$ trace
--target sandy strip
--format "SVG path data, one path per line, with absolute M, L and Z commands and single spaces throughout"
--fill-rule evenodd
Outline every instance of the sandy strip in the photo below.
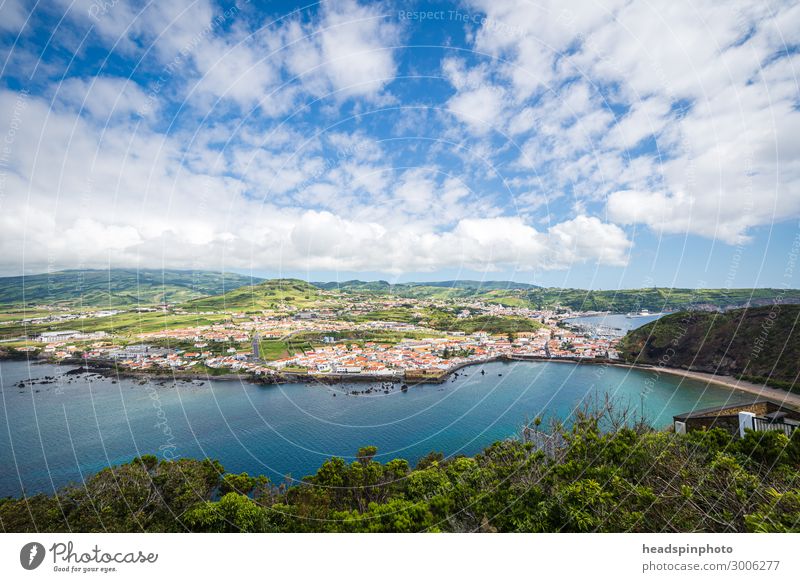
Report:
M 757 395 L 794 408 L 800 409 L 800 394 L 794 393 L 779 389 L 744 381 L 731 376 L 717 375 L 709 373 L 690 371 L 680 369 L 655 366 L 651 367 L 623 364 L 613 364 L 620 367 L 633 368 L 645 372 L 655 372 L 669 374 L 686 378 L 719 385 L 733 389 Z

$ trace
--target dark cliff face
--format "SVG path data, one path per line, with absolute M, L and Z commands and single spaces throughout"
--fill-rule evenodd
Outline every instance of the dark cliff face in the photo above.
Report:
M 775 304 L 770 306 L 733 310 L 725 313 L 681 312 L 664 317 L 627 334 L 620 344 L 622 355 L 628 362 L 683 368 L 698 371 L 763 378 L 795 385 L 800 367 L 800 306 Z

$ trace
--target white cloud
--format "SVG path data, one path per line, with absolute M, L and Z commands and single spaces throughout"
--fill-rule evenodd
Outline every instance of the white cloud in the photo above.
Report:
M 600 264 L 620 266 L 626 265 L 631 244 L 623 230 L 618 226 L 601 222 L 598 218 L 579 215 L 573 219 L 555 225 L 549 230 L 551 247 L 555 256 L 554 263 L 566 267 L 586 259 L 591 259 Z
M 351 96 L 356 95 L 367 96 L 376 94 L 392 81 L 396 71 L 396 65 L 391 47 L 398 39 L 397 28 L 389 22 L 377 7 L 359 4 L 352 0 L 333 0 L 323 3 L 323 19 L 321 24 L 320 43 L 322 56 L 327 74 L 335 90 L 344 95 Z
M 497 128 L 503 120 L 504 98 L 504 92 L 502 88 L 495 86 L 483 86 L 475 89 L 458 93 L 449 100 L 447 104 L 448 109 L 464 122 L 468 124 L 473 131 L 483 133 Z
M 800 217 L 800 112 L 797 107 L 799 59 L 786 51 L 798 37 L 800 11 L 793 2 L 746 2 L 721 12 L 713 1 L 658 4 L 643 2 L 593 2 L 577 10 L 552 1 L 521 5 L 513 0 L 474 0 L 469 4 L 486 14 L 486 23 L 475 33 L 475 47 L 511 64 L 495 64 L 490 82 L 514 88 L 515 96 L 504 101 L 509 133 L 525 137 L 517 166 L 537 172 L 547 189 L 567 189 L 576 197 L 599 202 L 608 197 L 608 216 L 624 224 L 646 224 L 658 232 L 695 234 L 732 243 L 746 240 L 751 228 Z M 635 150 L 649 139 L 655 140 L 657 151 L 643 155 Z M 474 66 L 476 76 L 487 79 L 486 63 Z M 626 111 L 615 123 L 610 113 L 611 109 Z M 471 72 L 458 69 L 459 79 L 468 78 Z
M 6 272 L 35 271 L 51 268 L 151 265 L 191 268 L 245 268 L 279 270 L 359 270 L 397 273 L 441 269 L 460 265 L 488 270 L 512 267 L 524 270 L 561 268 L 589 260 L 613 265 L 624 264 L 628 244 L 620 228 L 583 216 L 540 232 L 517 216 L 497 216 L 459 180 L 440 173 L 435 167 L 404 171 L 388 190 L 383 206 L 372 198 L 351 200 L 341 211 L 315 210 L 245 195 L 249 184 L 257 184 L 263 177 L 250 175 L 248 167 L 224 168 L 226 175 L 193 171 L 180 161 L 186 156 L 181 137 L 166 137 L 144 127 L 133 135 L 126 126 L 108 126 L 102 134 L 91 119 L 79 118 L 69 111 L 51 111 L 45 101 L 30 97 L 18 130 L 5 188 L 14 195 L 5 197 L 0 222 L 0 269 Z M 0 111 L 12 112 L 17 95 L 4 90 L 0 95 Z M 334 141 L 356 144 L 359 137 L 337 136 Z M 302 179 L 306 157 L 293 167 Z M 338 186 L 322 195 L 328 199 L 341 190 Z M 211 151 L 194 153 L 202 157 L 214 157 Z
M 93 29 L 109 46 L 113 46 L 115 51 L 120 51 L 131 55 L 147 51 L 151 59 L 154 55 L 164 63 L 169 63 L 183 51 L 189 52 L 211 34 L 214 11 L 210 0 L 175 0 L 168 2 L 145 2 L 138 0 L 131 2 L 99 2 L 95 0 L 57 0 L 63 10 L 75 21 Z
M 631 108 L 620 121 L 615 124 L 609 133 L 604 146 L 617 149 L 626 150 L 637 146 L 641 141 L 650 136 L 657 135 L 669 122 L 670 105 L 666 100 L 656 97 L 651 98 L 634 103 Z
M 146 92 L 134 81 L 122 78 L 104 77 L 95 77 L 90 79 L 68 78 L 61 82 L 56 89 L 57 93 L 56 100 L 76 111 L 84 110 L 103 123 L 110 121 L 112 117 L 129 115 L 139 113 L 154 114 L 158 103 L 150 105 Z
M 22 0 L 4 0 L 0 5 L 0 30 L 2 30 L 14 33 L 19 33 L 24 25 L 28 17 L 28 12 Z
M 219 24 L 222 8 L 209 0 L 107 5 L 100 14 L 90 0 L 76 0 L 68 11 L 73 21 L 92 25 L 106 46 L 151 66 L 139 81 L 167 76 L 152 100 L 149 87 L 112 76 L 69 78 L 54 89 L 56 107 L 31 96 L 15 135 L 2 200 L 0 254 L 7 270 L 55 262 L 150 264 L 387 271 L 430 270 L 448 267 L 552 269 L 587 261 L 624 266 L 632 245 L 620 225 L 645 225 L 659 233 L 695 234 L 731 243 L 746 241 L 753 228 L 800 216 L 800 113 L 797 106 L 799 56 L 785 49 L 798 43 L 800 10 L 790 2 L 750 2 L 722 12 L 709 2 L 656 4 L 634 1 L 594 2 L 577 10 L 560 3 L 475 0 L 468 5 L 486 14 L 485 24 L 474 31 L 472 56 L 441 60 L 441 74 L 455 91 L 442 104 L 447 115 L 418 109 L 404 114 L 391 132 L 379 128 L 392 114 L 363 115 L 391 98 L 388 85 L 398 72 L 400 32 L 381 4 L 339 0 L 272 22 L 258 22 L 243 8 Z M 168 135 L 156 132 L 157 123 L 131 124 L 132 113 L 172 111 L 189 99 Z M 16 96 L 7 91 L 0 93 L 0 111 L 8 118 L 16 108 Z M 323 101 L 300 115 L 291 115 L 317 97 Z M 339 110 L 349 105 L 353 119 L 336 118 Z M 595 218 L 605 211 L 613 225 Z

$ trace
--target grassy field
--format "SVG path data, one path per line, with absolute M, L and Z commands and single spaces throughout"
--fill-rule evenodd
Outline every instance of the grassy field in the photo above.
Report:
M 398 308 L 379 310 L 374 311 L 361 315 L 356 316 L 350 319 L 357 322 L 372 321 L 388 321 L 402 323 L 414 323 L 419 319 L 413 315 L 417 309 L 407 309 L 399 307 Z
M 800 303 L 800 290 L 760 289 L 683 289 L 653 288 L 599 291 L 577 289 L 545 288 L 510 282 L 488 282 L 480 284 L 472 282 L 412 283 L 390 285 L 385 282 L 370 282 L 352 281 L 339 284 L 337 289 L 347 292 L 355 292 L 376 296 L 387 296 L 450 301 L 475 300 L 517 307 L 528 307 L 537 309 L 561 307 L 573 310 L 627 312 L 645 309 L 652 311 L 670 311 L 707 305 L 722 307 L 770 304 L 775 297 L 782 296 L 785 303 Z M 324 288 L 334 288 L 327 284 L 317 284 Z
M 294 354 L 289 352 L 289 348 L 287 342 L 280 340 L 260 340 L 259 345 L 260 357 L 266 361 L 273 361 L 288 357 Z
M 0 322 L 17 321 L 27 319 L 47 316 L 52 314 L 53 312 L 46 310 L 37 310 L 33 309 L 27 310 L 19 310 L 11 308 L 13 309 L 5 310 L 0 312 Z
M 460 319 L 445 312 L 436 312 L 428 321 L 428 325 L 433 328 L 444 331 L 458 331 L 466 333 L 484 332 L 494 334 L 535 331 L 543 327 L 541 323 L 531 319 L 519 317 L 503 317 L 486 315 Z
M 0 305 L 59 305 L 75 307 L 122 307 L 142 304 L 148 305 L 166 302 L 175 303 L 187 301 L 195 298 L 216 295 L 251 283 L 253 278 L 233 273 L 148 269 L 112 269 L 108 270 L 71 270 L 45 274 L 0 278 Z
M 276 279 L 253 285 L 244 286 L 222 295 L 189 301 L 183 306 L 188 310 L 197 311 L 220 310 L 231 310 L 254 313 L 269 309 L 274 309 L 283 304 L 288 304 L 300 308 L 312 306 L 322 298 L 319 289 L 305 282 L 295 279 Z
M 308 341 L 301 337 L 292 336 L 294 337 L 283 340 L 274 339 L 266 340 L 260 340 L 259 345 L 260 357 L 266 361 L 273 361 L 292 356 L 299 352 L 301 353 L 308 350 L 312 349 L 313 345 Z
M 165 312 L 136 312 L 124 313 L 101 318 L 89 318 L 49 324 L 29 325 L 10 325 L 0 326 L 0 339 L 17 337 L 26 335 L 30 337 L 45 331 L 74 330 L 88 333 L 99 331 L 125 336 L 131 336 L 143 333 L 186 327 L 208 325 L 229 319 L 226 314 L 212 315 L 204 315 L 164 313 Z

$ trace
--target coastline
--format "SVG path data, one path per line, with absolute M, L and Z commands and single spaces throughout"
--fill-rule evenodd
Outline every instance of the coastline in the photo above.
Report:
M 36 363 L 43 363 L 79 366 L 87 371 L 109 376 L 163 380 L 205 380 L 236 381 L 267 385 L 297 382 L 332 384 L 347 382 L 401 383 L 410 385 L 443 383 L 459 370 L 469 367 L 498 361 L 505 362 L 533 362 L 608 365 L 648 372 L 662 373 L 725 387 L 732 390 L 756 395 L 800 410 L 800 394 L 738 379 L 732 376 L 693 371 L 676 368 L 624 363 L 616 360 L 572 358 L 550 358 L 534 356 L 508 356 L 504 355 L 473 362 L 460 363 L 436 376 L 340 374 L 309 374 L 277 372 L 268 376 L 231 372 L 217 375 L 201 374 L 191 372 L 141 371 L 117 367 L 114 363 L 69 359 L 54 362 L 47 358 L 28 358 Z M 18 361 L 26 358 L 14 358 L 0 357 L 0 360 Z
M 617 367 L 635 369 L 646 372 L 664 373 L 693 380 L 726 387 L 730 389 L 756 395 L 800 410 L 800 395 L 784 390 L 737 379 L 731 376 L 686 370 L 681 368 L 662 367 L 620 363 L 613 363 Z

